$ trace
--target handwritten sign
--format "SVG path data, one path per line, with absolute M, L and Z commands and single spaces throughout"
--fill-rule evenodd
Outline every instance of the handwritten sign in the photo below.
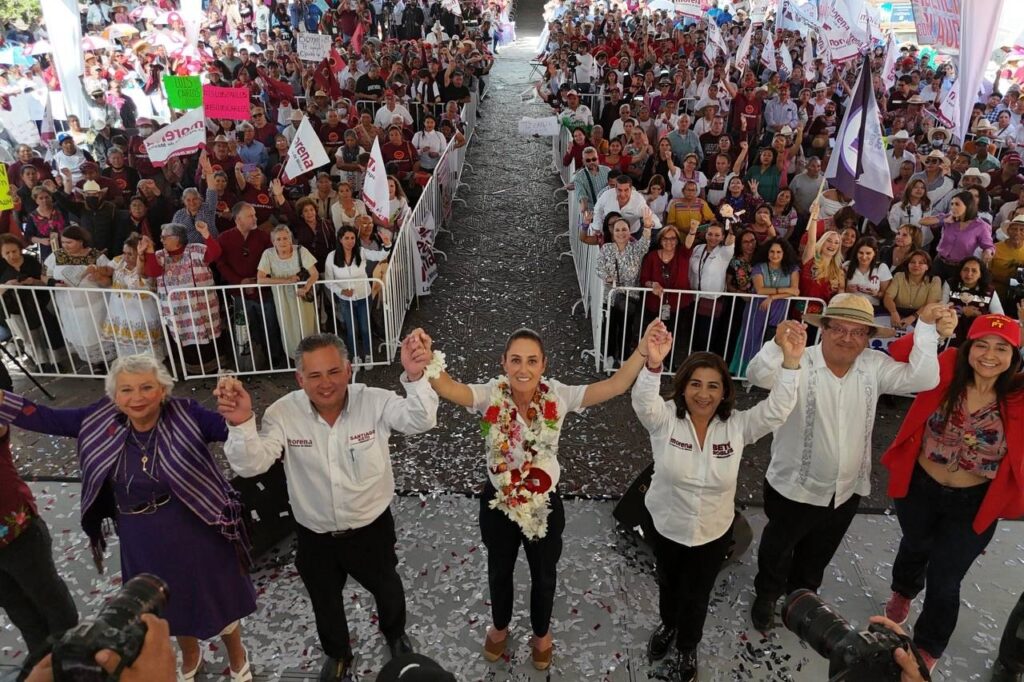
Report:
M 912 0 L 913 15 L 919 43 L 955 50 L 960 50 L 960 41 L 961 5 L 960 0 Z
M 304 61 L 320 62 L 327 58 L 331 47 L 331 39 L 330 35 L 301 32 L 297 34 L 297 53 L 300 59 Z
M 198 76 L 164 76 L 163 81 L 167 96 L 168 106 L 173 109 L 184 110 L 196 109 L 203 105 L 203 93 L 201 81 Z
M 550 116 L 541 118 L 529 118 L 525 117 L 520 119 L 518 128 L 520 135 L 554 136 L 560 134 L 560 124 L 559 119 L 555 116 Z
M 14 205 L 13 199 L 11 195 L 7 172 L 7 168 L 5 164 L 0 164 L 0 210 L 9 210 L 13 209 Z
M 206 115 L 211 118 L 235 120 L 249 120 L 251 116 L 249 93 L 246 88 L 221 87 L 210 85 L 204 85 L 202 91 L 203 101 Z

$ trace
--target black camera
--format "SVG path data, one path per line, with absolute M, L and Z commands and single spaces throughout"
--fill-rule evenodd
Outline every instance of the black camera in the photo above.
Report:
M 129 580 L 117 595 L 98 612 L 93 619 L 86 621 L 67 631 L 52 647 L 54 682 L 103 682 L 112 679 L 95 660 L 95 655 L 104 648 L 113 651 L 121 657 L 123 667 L 131 666 L 142 650 L 147 628 L 141 617 L 145 612 L 159 615 L 169 596 L 167 584 L 155 575 L 144 573 Z
M 1019 266 L 1016 270 L 1016 275 L 1010 279 L 1008 290 L 1008 306 L 1006 306 L 1011 316 L 1021 301 L 1024 301 L 1024 267 Z
M 871 624 L 867 630 L 857 631 L 829 605 L 823 602 L 817 594 L 807 589 L 793 591 L 787 598 L 783 607 L 783 621 L 787 627 L 823 657 L 829 660 L 829 682 L 899 682 L 902 671 L 894 659 L 894 651 L 898 648 L 906 649 L 914 655 L 924 680 L 930 679 L 927 669 L 919 653 L 907 636 L 899 634 L 880 624 Z

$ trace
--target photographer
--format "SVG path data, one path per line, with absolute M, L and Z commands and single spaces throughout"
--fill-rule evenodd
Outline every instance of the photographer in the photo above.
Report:
M 176 664 L 174 651 L 171 645 L 168 622 L 151 614 L 144 614 L 140 617 L 147 627 L 147 631 L 141 652 L 133 664 L 123 669 L 120 674 L 120 682 L 174 682 L 176 678 Z M 24 682 L 52 682 L 54 679 L 51 656 L 49 654 L 35 667 Z M 115 651 L 103 650 L 96 654 L 95 660 L 103 667 L 106 672 L 112 674 L 117 670 L 120 660 Z
M 893 658 L 900 667 L 902 672 L 899 682 L 925 682 L 925 678 L 921 673 L 917 663 L 913 655 L 905 649 L 900 648 L 894 651 Z M 879 624 L 884 626 L 896 633 L 902 635 L 906 635 L 905 631 L 897 624 L 891 620 L 883 616 L 876 616 L 869 617 L 869 622 Z

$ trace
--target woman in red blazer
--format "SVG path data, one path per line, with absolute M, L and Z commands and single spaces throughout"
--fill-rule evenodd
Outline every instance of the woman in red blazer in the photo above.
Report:
M 957 621 L 961 580 L 994 535 L 997 519 L 1024 516 L 1024 377 L 1021 373 L 1021 328 L 1015 320 L 1003 315 L 990 314 L 976 318 L 962 347 L 949 349 L 939 355 L 940 385 L 917 395 L 892 445 L 881 459 L 890 472 L 889 493 L 893 498 L 903 534 L 893 568 L 892 594 L 885 608 L 886 616 L 900 624 L 906 622 L 913 598 L 925 589 L 924 605 L 914 628 L 914 641 L 931 669 L 944 651 Z M 893 357 L 909 356 L 910 344 L 904 339 L 889 345 Z

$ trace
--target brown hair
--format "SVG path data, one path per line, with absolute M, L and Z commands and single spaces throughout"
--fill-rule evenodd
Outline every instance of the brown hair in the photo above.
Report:
M 687 413 L 684 395 L 686 386 L 692 377 L 696 370 L 704 368 L 712 369 L 718 372 L 722 378 L 723 394 L 721 402 L 716 410 L 716 415 L 724 421 L 730 417 L 735 401 L 735 386 L 725 362 L 718 354 L 701 351 L 690 354 L 678 369 L 673 379 L 671 391 L 668 396 L 676 405 L 676 418 L 684 418 Z

